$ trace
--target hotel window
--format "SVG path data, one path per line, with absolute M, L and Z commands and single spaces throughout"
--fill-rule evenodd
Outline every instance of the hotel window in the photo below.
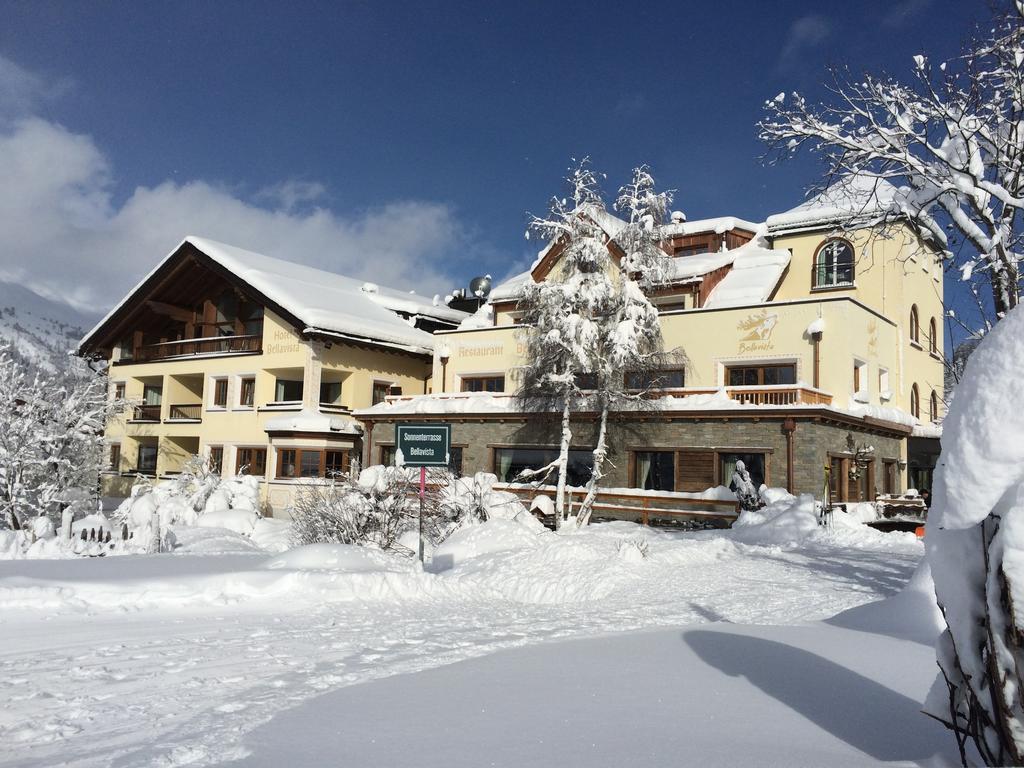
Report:
M 125 400 L 126 384 L 122 380 L 121 382 L 115 382 L 113 386 L 113 400 Z
M 220 473 L 223 466 L 223 460 L 224 450 L 222 446 L 209 446 L 209 464 L 212 472 Z
M 286 479 L 296 477 L 296 465 L 297 451 L 293 449 L 281 449 L 277 451 L 278 461 L 277 477 Z
M 813 287 L 818 288 L 848 286 L 852 286 L 854 279 L 854 251 L 852 246 L 848 241 L 841 239 L 833 239 L 825 242 L 819 249 L 815 257 L 815 263 L 813 275 Z
M 331 477 L 348 471 L 350 463 L 348 450 L 294 449 L 278 450 L 278 478 L 318 478 Z
M 505 377 L 503 376 L 484 376 L 462 377 L 461 382 L 461 391 L 466 392 L 504 392 L 505 386 Z
M 261 477 L 265 475 L 266 459 L 266 448 L 257 448 L 239 447 L 236 453 L 236 474 L 245 474 L 253 476 Z
M 112 443 L 109 447 L 109 467 L 111 471 L 119 473 L 121 464 L 121 447 L 120 443 Z
M 452 446 L 449 450 L 449 459 L 448 468 L 450 472 L 457 476 L 462 476 L 463 456 L 463 448 Z
M 494 471 L 500 482 L 515 482 L 522 471 L 539 469 L 553 462 L 558 456 L 558 448 L 495 448 L 494 453 Z M 589 450 L 570 450 L 568 454 L 567 483 L 572 486 L 584 486 L 590 478 L 593 461 L 593 453 Z M 552 475 L 545 480 L 550 483 L 555 482 Z M 536 478 L 538 482 L 544 478 Z
M 239 407 L 254 407 L 255 381 L 255 377 L 242 377 L 239 383 Z
M 910 340 L 912 344 L 919 346 L 920 342 L 919 338 L 920 334 L 918 308 L 914 305 L 912 305 L 910 313 Z
M 157 458 L 158 450 L 156 444 L 143 444 L 138 445 L 136 470 L 142 474 L 155 474 L 157 466 Z
M 224 378 L 218 378 L 213 380 L 213 398 L 212 403 L 215 408 L 226 408 L 228 396 L 228 379 Z
M 342 384 L 339 380 L 338 382 L 321 382 L 320 387 L 320 395 L 319 403 L 329 405 L 335 405 L 339 404 L 341 397 Z
M 766 482 L 766 461 L 764 453 L 719 453 L 719 461 L 721 484 L 727 486 L 732 490 L 736 490 L 735 486 L 732 481 L 738 461 L 742 461 L 756 489 Z
M 938 342 L 937 323 L 934 317 L 929 320 L 929 352 L 934 356 L 938 356 Z
M 664 491 L 675 491 L 675 451 L 636 451 L 634 454 L 632 487 L 642 489 Z
M 898 491 L 898 466 L 896 460 L 883 460 L 883 493 L 890 495 L 895 495 Z
M 145 405 L 155 406 L 161 404 L 162 400 L 162 384 L 144 384 L 143 400 Z
M 382 466 L 393 466 L 394 464 L 395 452 L 396 450 L 394 445 L 379 445 L 379 461 Z
M 866 396 L 868 391 L 868 368 L 867 363 L 855 359 L 853 363 L 853 393 Z
M 879 368 L 879 394 L 880 398 L 887 399 L 891 396 L 889 373 L 888 369 L 884 368 Z
M 303 381 L 278 378 L 275 385 L 275 402 L 298 402 L 303 400 Z
M 939 405 L 937 393 L 933 390 L 931 393 L 929 403 L 929 417 L 931 422 L 937 422 L 939 417 Z
M 729 386 L 764 386 L 796 384 L 796 366 L 792 364 L 786 365 L 748 366 L 728 366 L 726 372 L 726 379 Z
M 910 407 L 912 416 L 919 419 L 920 417 L 920 405 L 919 390 L 917 385 L 913 384 L 911 389 L 910 400 Z
M 385 401 L 391 390 L 391 384 L 386 382 L 374 382 L 372 390 L 372 404 L 375 405 Z
M 685 387 L 685 373 L 683 369 L 666 369 L 666 370 L 643 372 L 626 372 L 625 377 L 626 389 L 632 391 L 640 391 L 674 389 L 679 389 Z

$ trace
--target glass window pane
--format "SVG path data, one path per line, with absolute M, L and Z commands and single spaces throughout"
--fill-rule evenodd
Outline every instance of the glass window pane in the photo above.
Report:
M 765 481 L 765 454 L 761 453 L 720 453 L 721 481 L 723 485 L 727 485 L 732 490 L 736 490 L 732 480 L 737 461 L 742 461 L 750 475 L 755 488 L 759 488 Z
M 321 453 L 318 451 L 301 450 L 300 472 L 302 477 L 320 477 L 320 471 Z
M 292 478 L 296 477 L 296 451 L 289 449 L 279 451 L 280 469 L 279 476 L 283 478 Z
M 322 382 L 320 386 L 320 403 L 329 404 L 335 404 L 340 400 L 341 394 L 341 382 Z
M 279 402 L 284 402 L 301 401 L 303 398 L 303 384 L 302 380 L 288 380 L 280 378 L 276 380 L 275 395 L 275 400 Z
M 635 456 L 635 483 L 636 487 L 649 490 L 668 491 L 675 491 L 675 454 L 671 451 L 649 451 L 645 452 L 637 452 Z

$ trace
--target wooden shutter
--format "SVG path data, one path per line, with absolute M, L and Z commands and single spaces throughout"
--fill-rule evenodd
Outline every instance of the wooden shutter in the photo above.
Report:
M 677 490 L 684 492 L 699 492 L 715 486 L 715 451 L 684 451 L 677 454 L 678 465 L 676 474 L 677 478 Z

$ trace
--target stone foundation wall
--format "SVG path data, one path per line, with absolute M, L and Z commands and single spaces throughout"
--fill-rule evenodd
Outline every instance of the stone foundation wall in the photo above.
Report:
M 644 420 L 634 418 L 615 421 L 609 425 L 609 465 L 603 485 L 607 487 L 630 487 L 629 454 L 633 450 L 658 449 L 705 449 L 726 452 L 766 452 L 766 483 L 785 488 L 787 481 L 787 455 L 783 416 L 767 418 L 699 418 Z M 794 447 L 794 492 L 821 495 L 824 484 L 824 468 L 831 454 L 849 454 L 849 435 L 857 446 L 874 446 L 876 493 L 882 493 L 882 459 L 899 460 L 905 438 L 857 426 L 807 418 L 795 418 Z M 463 474 L 494 470 L 493 449 L 497 447 L 558 447 L 559 422 L 542 414 L 526 419 L 487 419 L 452 421 L 452 444 L 463 449 Z M 573 449 L 592 449 L 596 436 L 596 424 L 593 420 L 573 421 Z M 378 463 L 379 446 L 394 444 L 394 427 L 392 423 L 376 422 L 372 432 L 370 463 Z M 729 478 L 716 478 L 728 485 Z

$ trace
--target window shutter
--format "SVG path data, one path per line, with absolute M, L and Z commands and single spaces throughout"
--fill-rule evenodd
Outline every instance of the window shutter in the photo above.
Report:
M 677 490 L 684 492 L 698 492 L 703 491 L 715 485 L 715 453 L 711 451 L 686 451 L 679 454 L 680 467 L 677 473 L 678 481 Z

